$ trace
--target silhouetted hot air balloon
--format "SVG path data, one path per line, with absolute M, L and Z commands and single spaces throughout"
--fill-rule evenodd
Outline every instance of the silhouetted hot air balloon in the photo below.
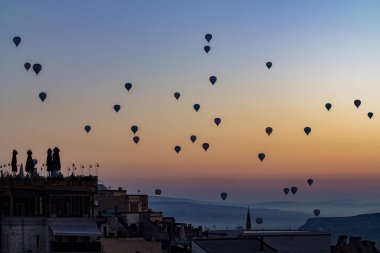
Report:
M 121 108 L 121 106 L 117 104 L 115 104 L 114 107 L 113 107 L 116 112 L 120 112 L 119 111 Z
M 313 212 L 316 217 L 318 217 L 320 214 L 320 210 L 319 209 L 315 209 Z
M 356 100 L 355 99 L 354 104 L 358 109 L 361 104 L 361 101 L 360 100 Z
M 192 141 L 193 144 L 197 139 L 198 138 L 194 135 L 190 136 L 190 140 Z
M 211 47 L 207 45 L 208 46 L 204 46 L 204 51 L 207 53 L 210 51 Z
M 179 92 L 175 92 L 174 95 L 174 97 L 178 100 L 180 97 L 180 93 Z
M 223 201 L 225 201 L 227 197 L 228 194 L 226 192 L 222 192 L 220 195 Z
M 332 107 L 331 103 L 326 103 L 325 106 L 325 108 L 329 111 Z
M 157 189 L 156 188 L 155 193 L 156 196 L 160 196 L 162 192 L 161 189 Z
M 259 153 L 258 155 L 258 159 L 259 158 L 261 162 L 265 159 L 265 154 L 263 153 Z
M 369 111 L 368 116 L 370 119 L 372 118 L 374 114 L 371 112 L 370 113 Z
M 310 127 L 306 127 L 305 126 L 304 131 L 306 134 L 307 135 L 309 135 L 311 131 L 311 128 Z
M 133 125 L 132 127 L 131 125 L 131 130 L 135 135 L 138 130 L 138 126 L 137 125 Z
M 286 195 L 288 194 L 290 190 L 288 189 L 290 188 L 284 188 L 283 191 Z
M 125 83 L 125 89 L 126 87 L 127 91 L 130 91 L 132 87 L 132 84 L 130 83 Z
M 263 222 L 263 218 L 259 217 L 257 219 L 256 217 L 256 221 L 255 219 L 257 225 L 261 225 Z
M 89 133 L 91 130 L 91 126 L 90 125 L 86 125 L 84 128 L 87 133 Z
M 19 44 L 20 44 L 21 40 L 22 39 L 18 36 L 15 36 L 13 39 L 13 41 L 16 46 L 17 48 Z
M 215 76 L 211 76 L 210 75 L 209 80 L 212 84 L 213 85 L 216 83 L 217 79 L 217 77 Z
M 31 65 L 29 62 L 27 62 L 24 64 L 24 68 L 28 71 L 30 69 Z
M 42 68 L 41 64 L 36 63 L 36 64 L 33 65 L 33 70 L 37 76 L 39 73 L 42 69 Z
M 194 104 L 193 107 L 196 112 L 198 112 L 199 108 L 200 110 L 200 105 L 198 104 Z
M 267 62 L 266 65 L 269 70 L 272 66 L 272 62 Z
M 203 143 L 202 146 L 205 151 L 207 151 L 209 148 L 209 144 L 207 143 Z
M 134 143 L 137 144 L 139 144 L 137 143 L 141 140 L 140 139 L 138 136 L 134 136 L 133 139 Z
M 175 146 L 174 149 L 177 154 L 181 151 L 181 147 L 179 146 Z
M 212 35 L 211 34 L 207 34 L 206 33 L 205 38 L 207 41 L 208 42 L 210 42 L 212 38 Z
M 40 92 L 39 95 L 40 100 L 43 102 L 44 102 L 45 98 L 46 100 L 47 94 L 44 92 Z
M 218 127 L 221 122 L 221 119 L 220 118 L 216 118 L 215 117 L 214 122 Z
M 273 131 L 273 129 L 271 127 L 267 127 L 265 130 L 269 137 L 272 133 Z
M 290 189 L 293 194 L 293 195 L 296 194 L 297 190 L 298 192 L 298 188 L 294 186 L 292 187 L 290 188 L 292 189 Z
M 312 185 L 314 181 L 312 180 L 314 179 L 308 179 L 307 182 L 309 185 L 310 187 Z

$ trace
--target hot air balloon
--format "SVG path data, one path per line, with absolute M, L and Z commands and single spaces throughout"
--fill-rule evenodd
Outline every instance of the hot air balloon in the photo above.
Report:
M 192 141 L 193 144 L 197 139 L 198 138 L 194 135 L 190 136 L 190 140 Z
M 310 187 L 313 183 L 313 179 L 308 179 L 307 182 L 309 185 Z
M 292 189 L 290 189 L 293 194 L 293 195 L 296 194 L 297 190 L 298 192 L 298 188 L 294 186 L 292 187 L 290 188 Z
M 181 151 L 181 147 L 179 146 L 175 146 L 174 149 L 177 154 Z
M 272 66 L 272 62 L 267 62 L 266 65 L 269 70 Z
M 207 143 L 203 143 L 202 146 L 205 151 L 207 151 L 209 148 L 209 144 Z
M 156 188 L 155 193 L 156 196 L 160 196 L 162 192 L 161 189 L 157 189 Z
M 221 119 L 220 118 L 216 118 L 215 117 L 214 122 L 218 127 L 221 122 Z
M 42 69 L 42 68 L 41 64 L 36 63 L 36 64 L 33 65 L 33 70 L 37 76 L 39 73 Z
M 332 107 L 331 103 L 326 103 L 325 106 L 325 108 L 329 111 Z
M 43 102 L 44 102 L 45 98 L 46 100 L 47 94 L 44 92 L 40 92 L 39 95 L 40 100 Z
M 199 108 L 200 110 L 200 105 L 198 104 L 194 104 L 193 107 L 196 112 L 198 112 Z
M 210 51 L 211 47 L 207 45 L 208 46 L 204 46 L 204 51 L 207 53 Z
M 139 144 L 138 143 L 140 140 L 141 139 L 137 136 L 135 136 L 134 135 L 133 140 L 135 143 L 135 144 Z
M 355 99 L 354 104 L 358 109 L 361 104 L 361 101 L 360 100 L 356 100 Z
M 89 133 L 91 130 L 91 126 L 90 125 L 86 125 L 84 128 L 87 133 Z
M 258 155 L 258 159 L 259 158 L 261 162 L 265 159 L 265 154 L 263 153 L 259 153 Z
M 212 84 L 213 85 L 216 83 L 217 79 L 217 77 L 215 76 L 211 76 L 210 75 L 209 80 Z
M 305 126 L 304 131 L 306 134 L 307 135 L 309 135 L 311 131 L 311 128 L 310 127 L 306 127 Z
M 263 218 L 259 217 L 257 218 L 256 219 L 256 224 L 260 226 L 263 222 Z
M 228 194 L 226 192 L 222 192 L 220 195 L 223 201 L 225 201 L 227 197 Z
M 290 190 L 288 189 L 290 188 L 284 188 L 283 191 L 286 195 L 288 194 Z
M 373 113 L 371 112 L 370 113 L 369 111 L 368 116 L 370 119 L 373 117 Z
M 120 112 L 119 111 L 121 108 L 121 106 L 117 104 L 115 104 L 114 107 L 113 107 L 116 112 Z
M 206 33 L 205 38 L 207 41 L 208 42 L 210 42 L 212 38 L 212 35 L 211 34 L 207 34 Z
M 315 209 L 313 212 L 316 217 L 318 217 L 320 214 L 320 210 L 319 209 Z
M 24 64 L 24 68 L 28 71 L 30 69 L 31 65 L 29 62 L 27 62 Z
M 180 97 L 180 93 L 179 92 L 175 92 L 174 95 L 174 97 L 178 100 Z
M 138 130 L 138 126 L 134 125 L 132 127 L 131 125 L 131 130 L 135 135 Z
M 127 91 L 130 91 L 132 87 L 132 84 L 130 83 L 125 83 L 125 89 L 126 87 Z
M 22 39 L 18 36 L 15 36 L 13 39 L 13 41 L 16 46 L 17 48 L 19 44 L 20 44 L 21 40 Z
M 265 130 L 269 137 L 272 133 L 273 131 L 273 129 L 271 127 L 267 127 Z

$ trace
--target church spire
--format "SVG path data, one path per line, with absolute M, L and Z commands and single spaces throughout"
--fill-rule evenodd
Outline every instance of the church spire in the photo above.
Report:
M 251 230 L 251 222 L 250 211 L 249 207 L 248 207 L 246 219 L 246 230 Z

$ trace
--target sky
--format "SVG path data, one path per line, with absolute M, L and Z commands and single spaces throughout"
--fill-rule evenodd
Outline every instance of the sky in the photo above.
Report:
M 380 1 L 301 0 L 177 1 L 171 0 L 147 1 L 50 1 L 44 0 L 26 1 L 2 0 L 0 4 L 0 130 L 0 163 L 10 163 L 13 148 L 19 151 L 19 163 L 25 163 L 27 150 L 31 149 L 40 166 L 46 158 L 46 149 L 60 147 L 64 175 L 73 162 L 76 166 L 100 163 L 98 174 L 102 183 L 112 187 L 122 187 L 135 194 L 139 188 L 142 193 L 152 194 L 159 187 L 165 196 L 221 201 L 219 195 L 224 191 L 228 193 L 228 201 L 248 202 L 290 199 L 300 201 L 342 199 L 375 200 L 380 189 L 380 37 Z M 41 63 L 42 69 L 38 76 L 23 68 L 24 62 Z M 294 196 L 285 196 L 281 189 L 297 185 L 299 192 Z M 131 125 L 138 125 L 140 142 L 135 145 Z M 12 41 L 13 36 L 20 36 L 23 40 L 17 48 Z M 47 92 L 47 99 L 42 103 L 37 96 L 41 92 Z M 219 78 L 214 86 L 210 84 L 209 78 L 212 74 Z M 359 98 L 363 104 L 357 109 L 352 103 Z M 219 116 L 223 122 L 217 127 L 212 121 Z M 303 131 L 307 125 L 313 129 L 308 137 Z M 194 134 L 199 138 L 193 145 L 188 137 Z M 134 86 L 128 93 L 124 87 L 127 81 Z M 256 155 L 262 152 L 267 155 L 262 163 Z M 208 44 L 204 37 L 209 32 L 214 37 Z M 313 178 L 315 182 L 311 188 L 306 183 L 307 178 Z M 269 138 L 265 132 L 267 126 L 274 128 Z M 114 104 L 121 104 L 121 109 L 117 114 L 113 109 Z M 178 102 L 172 94 L 177 91 L 182 94 Z M 207 152 L 202 149 L 203 142 L 211 144 Z M 183 147 L 179 155 L 173 150 L 176 145 Z M 92 125 L 92 130 L 87 135 L 84 125 Z M 328 112 L 323 106 L 329 102 L 333 108 Z M 203 49 L 206 44 L 212 47 L 207 55 Z M 269 61 L 274 64 L 269 71 L 264 64 Z M 198 102 L 202 108 L 197 112 L 192 108 Z M 372 120 L 367 117 L 369 111 L 374 113 Z

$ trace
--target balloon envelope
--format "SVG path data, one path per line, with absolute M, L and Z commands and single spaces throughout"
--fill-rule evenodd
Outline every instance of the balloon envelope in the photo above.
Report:
M 131 83 L 127 83 L 126 82 L 125 87 L 127 90 L 128 91 L 130 91 L 132 87 L 132 84 Z
M 206 33 L 205 38 L 207 41 L 208 42 L 210 42 L 212 38 L 212 35 L 211 34 L 207 34 Z
M 290 188 L 284 188 L 283 191 L 286 195 L 288 194 L 290 190 L 288 189 Z
M 216 83 L 217 79 L 217 77 L 215 76 L 210 76 L 209 80 L 212 84 L 213 85 Z
M 203 143 L 202 146 L 205 151 L 207 151 L 209 148 L 209 144 L 207 143 Z
M 218 127 L 221 122 L 221 119 L 220 118 L 216 118 L 215 117 L 214 122 Z
M 370 119 L 373 117 L 373 113 L 371 112 L 370 113 L 369 111 L 368 116 Z
M 131 125 L 131 130 L 135 135 L 138 130 L 138 126 L 137 125 L 133 125 L 132 127 Z
M 266 65 L 269 70 L 272 66 L 272 62 L 267 62 Z
M 138 143 L 140 140 L 141 139 L 137 136 L 135 136 L 134 135 L 133 140 L 135 143 L 135 144 L 139 144 Z
M 33 70 L 37 76 L 39 73 L 42 69 L 42 68 L 41 64 L 36 63 L 36 64 L 33 65 Z
M 315 209 L 313 212 L 316 217 L 318 217 L 320 214 L 320 210 L 319 209 Z
M 47 94 L 44 92 L 40 92 L 39 95 L 40 100 L 43 102 L 44 102 L 45 98 L 46 100 Z
M 265 154 L 264 153 L 260 153 L 259 152 L 258 157 L 260 160 L 261 161 L 263 161 L 265 158 Z
M 272 133 L 273 131 L 273 129 L 271 127 L 267 127 L 265 130 L 269 137 Z
M 27 62 L 24 64 L 24 68 L 28 71 L 30 69 L 31 65 L 29 62 Z
M 204 50 L 207 54 L 210 50 L 212 48 L 209 46 L 205 46 L 204 49 Z
M 90 125 L 86 125 L 84 128 L 87 133 L 89 133 L 91 130 L 91 126 Z
M 181 151 L 181 147 L 179 146 L 175 146 L 174 149 L 177 154 Z
M 309 135 L 311 131 L 311 128 L 310 127 L 306 127 L 305 126 L 304 131 L 306 134 L 307 135 Z
M 157 189 L 156 188 L 155 193 L 156 196 L 160 196 L 162 192 L 161 189 Z
M 227 197 L 227 193 L 225 192 L 223 192 L 219 195 L 221 195 L 222 200 L 226 200 Z
M 308 179 L 307 182 L 309 185 L 310 187 L 313 183 L 313 179 Z
M 196 112 L 198 112 L 199 108 L 200 110 L 200 105 L 198 104 L 194 104 L 193 107 Z
M 174 95 L 174 97 L 178 100 L 180 97 L 180 93 L 179 92 L 175 92 Z
M 355 99 L 354 104 L 358 109 L 361 104 L 361 101 L 360 100 L 356 100 Z
M 117 104 L 115 104 L 114 107 L 113 107 L 116 112 L 120 112 L 119 111 L 121 108 L 121 106 Z
M 290 188 L 292 189 L 290 189 L 293 194 L 293 195 L 296 194 L 297 190 L 298 192 L 298 188 L 294 186 L 292 187 Z
M 16 46 L 16 47 L 20 44 L 21 40 L 21 38 L 19 36 L 15 36 L 13 39 L 13 41 Z
M 190 140 L 192 141 L 193 144 L 197 139 L 198 138 L 194 135 L 190 136 Z
M 329 103 L 327 103 L 326 102 L 325 107 L 328 111 L 332 108 L 332 105 Z

